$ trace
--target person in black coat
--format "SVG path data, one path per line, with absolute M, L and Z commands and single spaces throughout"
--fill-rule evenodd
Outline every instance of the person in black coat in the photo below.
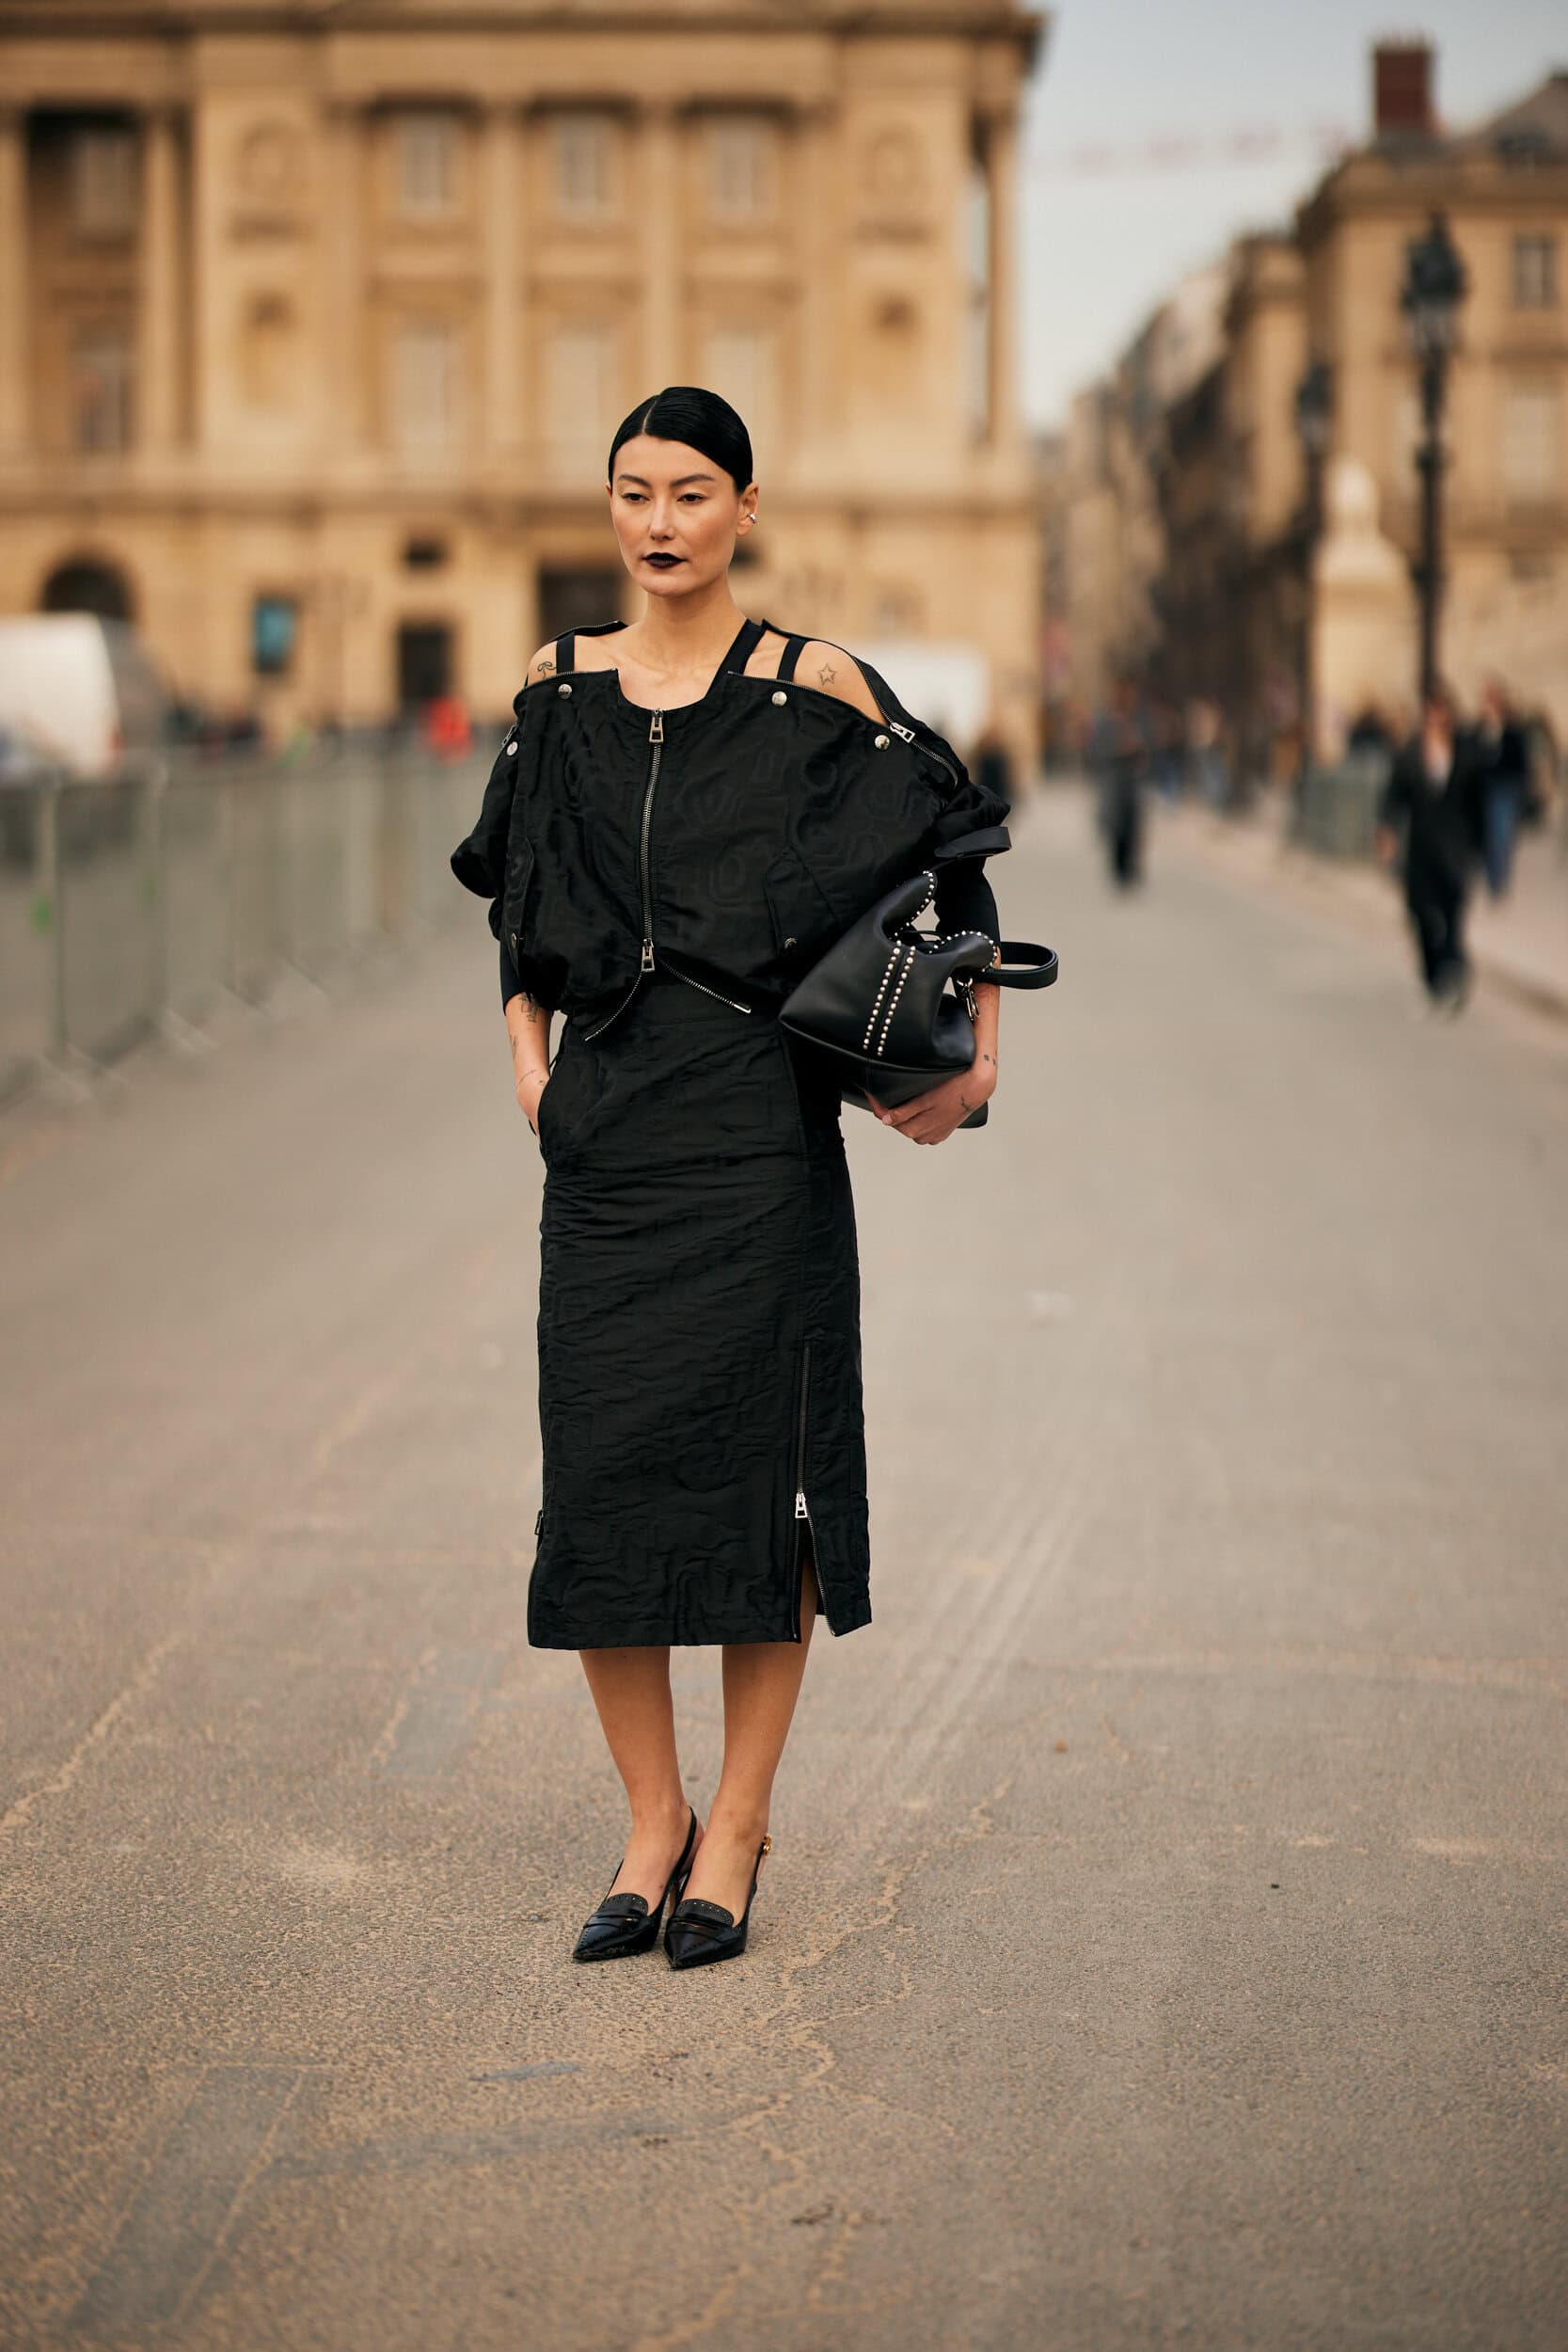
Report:
M 1379 802 L 1375 852 L 1386 866 L 1402 857 L 1405 898 L 1425 986 L 1433 1003 L 1456 1012 L 1467 997 L 1471 976 L 1462 935 L 1470 880 L 1483 839 L 1487 757 L 1473 733 L 1459 726 L 1453 697 L 1440 685 L 1425 699 L 1419 727 L 1397 756 Z
M 1144 795 L 1154 766 L 1149 732 L 1140 710 L 1138 690 L 1134 681 L 1124 676 L 1116 682 L 1111 707 L 1099 713 L 1091 731 L 1086 755 L 1088 767 L 1099 791 L 1100 825 L 1106 847 L 1111 876 L 1118 887 L 1130 888 L 1141 879 L 1144 832 Z
M 852 922 L 897 882 L 929 871 L 940 928 L 999 935 L 984 859 L 1007 846 L 1006 805 L 867 668 L 835 644 L 743 617 L 730 589 L 730 563 L 757 516 L 749 436 L 730 405 L 699 388 L 672 388 L 631 412 L 611 444 L 608 501 L 621 556 L 644 602 L 638 620 L 573 630 L 533 654 L 474 830 L 451 855 L 457 879 L 490 901 L 516 1092 L 545 1161 L 537 1322 L 543 1492 L 527 1604 L 531 1644 L 578 1650 L 632 1816 L 615 1881 L 578 1938 L 576 1959 L 601 1962 L 648 1950 L 673 1897 L 665 1947 L 673 1966 L 702 1964 L 738 1953 L 768 1836 L 768 1805 L 816 1616 L 841 1635 L 871 1620 L 856 1230 L 835 1073 L 796 1050 L 776 1015 L 796 984 Z M 670 1689 L 671 1645 L 721 1646 L 725 1731 L 722 1771 L 705 1831 L 684 1795 Z M 878 1117 L 900 1138 L 943 1143 L 995 1088 L 998 988 L 976 988 L 974 1066 Z
M 1500 680 L 1490 680 L 1483 695 L 1480 740 L 1488 756 L 1484 798 L 1484 865 L 1488 889 L 1494 898 L 1505 898 L 1510 886 L 1518 831 L 1530 803 L 1530 750 L 1527 731 Z

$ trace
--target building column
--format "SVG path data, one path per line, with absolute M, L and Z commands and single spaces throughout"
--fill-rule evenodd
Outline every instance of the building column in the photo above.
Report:
M 138 223 L 138 316 L 135 439 L 140 450 L 160 454 L 173 449 L 181 438 L 181 374 L 182 362 L 181 303 L 182 228 L 179 199 L 178 109 L 156 103 L 143 112 Z
M 486 237 L 485 398 L 484 445 L 493 454 L 516 454 L 520 438 L 520 371 L 523 347 L 523 294 L 519 273 L 521 162 L 527 115 L 513 101 L 493 103 L 485 111 L 483 132 L 483 199 Z
M 331 450 L 342 455 L 360 452 L 366 437 L 365 368 L 367 363 L 363 239 L 363 194 L 366 109 L 360 101 L 335 97 L 327 101 L 328 147 L 326 229 L 324 280 L 325 327 L 322 342 L 324 364 L 325 441 Z
M 992 113 L 987 122 L 985 147 L 989 216 L 988 306 L 990 397 L 990 443 L 994 450 L 1015 451 L 1020 437 L 1020 400 L 1018 372 L 1017 118 L 1010 110 Z
M 0 104 L 0 458 L 24 456 L 30 444 L 31 334 L 28 257 L 27 115 L 24 106 Z
M 641 343 L 642 383 L 638 398 L 680 378 L 682 285 L 679 207 L 680 120 L 673 103 L 649 103 L 641 115 L 637 179 L 642 212 L 645 298 Z
M 790 129 L 798 221 L 798 316 L 794 363 L 799 413 L 784 435 L 787 447 L 809 452 L 816 463 L 832 451 L 846 423 L 838 395 L 844 344 L 837 299 L 844 274 L 837 257 L 846 216 L 841 159 L 842 124 L 837 104 L 825 102 L 802 107 L 794 117 Z

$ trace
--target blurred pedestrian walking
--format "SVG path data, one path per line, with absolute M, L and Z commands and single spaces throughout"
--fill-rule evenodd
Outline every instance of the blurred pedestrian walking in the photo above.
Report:
M 1531 796 L 1530 748 L 1527 730 L 1500 679 L 1491 678 L 1483 693 L 1480 739 L 1486 760 L 1483 805 L 1483 855 L 1488 890 L 1495 898 L 1505 897 L 1510 885 L 1519 828 L 1528 814 Z
M 1389 866 L 1402 857 L 1406 905 L 1418 946 L 1423 980 L 1433 1004 L 1457 1013 L 1467 997 L 1471 976 L 1462 936 L 1469 880 L 1483 841 L 1487 756 L 1475 733 L 1460 727 L 1455 703 L 1448 688 L 1438 684 L 1424 701 L 1419 728 L 1397 755 L 1379 803 L 1375 850 L 1380 861 Z
M 1153 773 L 1153 755 L 1149 731 L 1140 711 L 1136 682 L 1122 676 L 1114 686 L 1111 707 L 1098 714 L 1088 740 L 1088 767 L 1099 792 L 1099 823 L 1106 845 L 1111 875 L 1117 887 L 1130 888 L 1142 879 L 1145 788 Z
M 987 723 L 973 747 L 969 764 L 972 776 L 981 789 L 1002 800 L 1011 801 L 1014 788 L 1013 759 L 1006 739 L 993 715 Z
M 1194 787 L 1209 806 L 1217 809 L 1226 806 L 1230 797 L 1230 780 L 1224 715 L 1216 703 L 1206 696 L 1196 696 L 1187 706 L 1186 737 L 1190 771 Z

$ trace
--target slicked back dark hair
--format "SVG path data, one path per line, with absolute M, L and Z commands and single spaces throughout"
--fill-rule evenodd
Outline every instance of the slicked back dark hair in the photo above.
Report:
M 620 425 L 611 443 L 607 478 L 613 480 L 616 454 L 625 442 L 642 434 L 695 448 L 733 478 L 737 491 L 744 491 L 752 481 L 752 451 L 748 430 L 736 409 L 720 395 L 702 388 L 679 386 L 667 388 L 637 406 Z

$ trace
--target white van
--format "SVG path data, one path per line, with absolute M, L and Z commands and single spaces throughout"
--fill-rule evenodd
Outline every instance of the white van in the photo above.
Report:
M 111 773 L 124 757 L 154 752 L 166 741 L 170 697 L 145 644 L 130 625 L 84 612 L 0 617 L 0 732 L 23 739 L 76 775 L 94 777 Z

